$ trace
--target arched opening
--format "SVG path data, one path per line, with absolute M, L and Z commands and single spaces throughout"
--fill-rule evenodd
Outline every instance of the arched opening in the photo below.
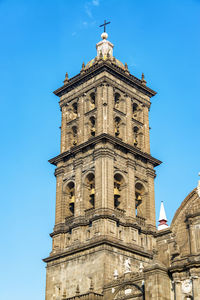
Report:
M 95 102 L 96 98 L 95 100 L 96 97 L 94 92 L 93 91 L 90 95 L 90 109 L 94 109 L 95 107 Z
M 90 123 L 90 132 L 91 136 L 95 136 L 96 131 L 95 124 L 96 126 L 95 122 L 96 123 L 95 117 L 92 117 L 89 119 Z
M 139 128 L 136 126 L 134 126 L 133 131 L 133 143 L 135 147 L 138 147 L 138 140 Z
M 69 182 L 67 185 L 67 191 L 66 189 L 67 195 L 69 208 L 69 212 L 70 211 L 72 215 L 74 215 L 75 203 L 75 187 L 74 182 Z
M 132 107 L 133 117 L 133 118 L 137 118 L 138 114 L 138 110 L 139 108 L 137 103 L 133 103 Z
M 77 102 L 76 102 L 72 104 L 72 110 L 75 118 L 76 116 L 77 118 L 77 113 L 78 107 Z
M 145 189 L 142 183 L 138 182 L 135 185 L 135 212 L 136 216 L 144 217 L 144 199 Z
M 93 173 L 89 173 L 86 177 L 85 183 L 86 187 L 86 196 L 88 201 L 87 202 L 87 206 L 89 209 L 94 208 L 95 208 L 95 177 Z
M 120 127 L 121 119 L 119 117 L 115 117 L 114 121 L 115 129 L 115 137 L 119 137 L 120 135 Z
M 72 144 L 75 145 L 77 144 L 77 128 L 78 127 L 74 126 L 72 128 Z
M 115 208 L 120 208 L 120 205 L 122 201 L 122 192 L 123 188 L 124 180 L 122 175 L 117 173 L 117 174 L 114 175 L 114 208 L 117 209 Z
M 119 108 L 120 98 L 120 94 L 119 93 L 115 93 L 114 98 L 114 104 L 115 108 Z

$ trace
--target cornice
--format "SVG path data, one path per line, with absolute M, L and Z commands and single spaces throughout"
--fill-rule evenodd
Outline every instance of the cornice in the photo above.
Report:
M 60 162 L 65 160 L 65 161 L 71 157 L 74 157 L 77 153 L 81 151 L 85 148 L 91 145 L 94 145 L 98 143 L 103 141 L 107 141 L 114 145 L 116 145 L 123 148 L 126 152 L 129 152 L 137 156 L 141 157 L 151 163 L 154 167 L 160 165 L 162 162 L 160 160 L 156 159 L 147 153 L 143 152 L 135 147 L 126 143 L 125 143 L 118 138 L 117 138 L 105 133 L 90 139 L 88 141 L 81 144 L 77 146 L 73 147 L 69 150 L 60 154 L 57 156 L 49 160 L 50 164 L 56 165 Z
M 95 89 L 102 86 L 105 82 L 114 89 L 116 89 L 127 95 L 127 97 L 131 97 L 131 101 L 136 100 L 147 107 L 149 110 L 151 103 L 151 102 L 143 97 L 142 97 L 135 92 L 130 90 L 128 85 L 125 87 L 118 82 L 115 82 L 105 74 L 100 78 L 96 80 L 93 82 L 88 83 L 88 86 L 85 86 L 83 87 L 79 90 L 63 99 L 61 99 L 59 103 L 61 108 L 66 105 L 68 105 L 68 103 L 73 101 L 78 98 L 78 102 L 81 97 L 85 97 L 84 93 L 86 93 Z
M 185 263 L 182 262 L 178 263 L 175 265 L 169 268 L 169 271 L 172 273 L 185 271 L 186 269 L 190 269 L 196 267 L 194 268 L 199 268 L 200 270 L 200 261 L 198 260 L 199 261 L 195 260 L 191 260 L 189 261 Z M 189 260 L 189 258 L 187 259 Z
M 125 71 L 118 67 L 113 64 L 106 61 L 103 61 L 99 64 L 97 64 L 90 68 L 84 73 L 80 73 L 70 79 L 69 80 L 67 84 L 66 84 L 54 91 L 54 94 L 60 97 L 65 94 L 72 90 L 78 86 L 86 81 L 102 72 L 106 71 L 112 75 L 120 79 L 125 82 L 129 85 L 139 90 L 150 97 L 155 96 L 156 92 L 144 85 L 141 80 L 134 76 L 130 74 L 126 74 Z
M 139 255 L 151 259 L 153 258 L 153 254 L 149 251 L 145 251 L 137 248 L 136 245 L 131 246 L 126 244 L 120 243 L 117 241 L 115 241 L 108 237 L 104 236 L 105 237 L 101 237 L 101 239 L 95 241 L 91 241 L 87 244 L 83 245 L 80 245 L 74 249 L 70 249 L 61 253 L 56 254 L 43 259 L 43 261 L 47 263 L 53 261 L 75 254 L 79 252 L 87 250 L 93 248 L 103 245 L 107 245 L 113 247 Z

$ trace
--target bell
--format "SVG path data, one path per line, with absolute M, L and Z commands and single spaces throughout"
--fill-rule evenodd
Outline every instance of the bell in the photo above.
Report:
M 134 145 L 138 146 L 137 145 L 138 143 L 136 139 L 134 139 Z
M 90 191 L 90 195 L 94 195 L 95 193 L 95 189 L 93 187 Z
M 95 127 L 92 127 L 91 130 L 91 132 L 95 133 L 96 130 Z
M 114 188 L 114 196 L 116 196 L 120 197 L 120 194 L 118 188 Z
M 91 101 L 90 105 L 91 109 L 94 109 L 95 107 L 95 103 L 92 103 Z
M 74 195 L 73 195 L 70 200 L 69 204 L 74 204 L 75 200 L 75 199 Z
M 137 198 L 138 201 L 141 201 L 142 199 L 140 195 L 138 195 Z

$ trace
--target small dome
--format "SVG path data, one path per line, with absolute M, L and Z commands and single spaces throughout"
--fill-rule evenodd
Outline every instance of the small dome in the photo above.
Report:
M 124 64 L 117 59 L 113 57 L 112 59 L 112 63 L 121 68 L 124 70 L 125 70 L 125 68 Z M 96 63 L 98 63 L 98 59 L 96 58 L 97 59 L 93 58 L 95 59 L 90 60 L 86 65 L 84 69 L 87 69 L 91 67 Z M 105 61 L 111 57 L 106 56 L 108 55 L 103 55 L 102 59 Z

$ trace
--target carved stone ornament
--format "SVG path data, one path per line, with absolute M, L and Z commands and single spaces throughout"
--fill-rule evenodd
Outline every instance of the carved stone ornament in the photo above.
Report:
M 185 294 L 189 294 L 192 290 L 192 283 L 190 279 L 187 279 L 183 281 L 182 284 L 182 292 Z

